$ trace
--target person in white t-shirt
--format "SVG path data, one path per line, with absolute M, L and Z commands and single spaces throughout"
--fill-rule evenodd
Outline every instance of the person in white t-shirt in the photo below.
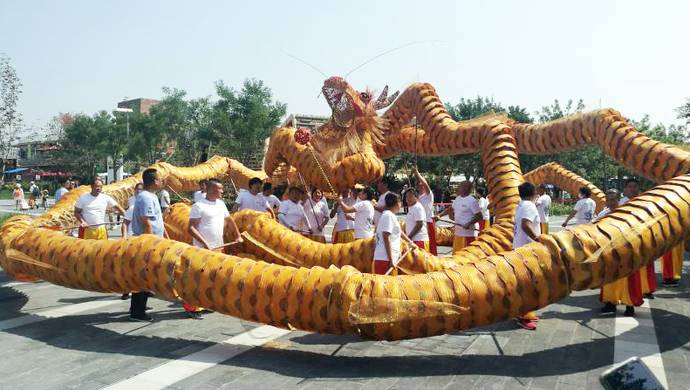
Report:
M 103 184 L 101 178 L 97 176 L 93 179 L 91 186 L 91 192 L 83 195 L 79 197 L 75 205 L 74 212 L 76 218 L 79 223 L 79 238 L 104 240 L 108 239 L 105 221 L 106 210 L 109 208 L 115 209 L 119 214 L 124 215 L 125 211 L 113 198 L 106 194 L 102 193 Z
M 223 252 L 225 225 L 231 230 L 233 242 L 241 242 L 243 241 L 239 231 L 226 206 L 222 199 L 224 192 L 223 185 L 217 180 L 212 179 L 207 181 L 206 186 L 206 197 L 198 201 L 192 206 L 189 217 L 189 224 L 188 231 L 193 239 L 192 244 L 197 247 L 219 252 Z M 183 308 L 187 312 L 189 317 L 193 319 L 202 319 L 203 308 L 183 302 Z
M 392 181 L 389 177 L 382 177 L 377 183 L 377 191 L 379 192 L 379 196 L 377 202 L 375 206 L 374 224 L 377 224 L 382 212 L 386 209 L 385 204 L 385 200 L 386 196 L 390 193 L 389 188 Z
M 141 182 L 135 185 L 134 191 L 134 195 L 128 199 L 128 207 L 124 215 L 123 222 L 121 228 L 122 239 L 127 239 L 130 233 L 129 228 L 133 218 L 134 207 L 136 200 L 136 196 L 141 193 L 144 189 L 143 183 Z
M 327 202 L 323 202 L 324 199 L 322 191 L 318 189 L 313 189 L 311 192 L 311 196 L 303 201 L 303 207 L 307 217 L 309 224 L 312 228 L 312 232 L 309 236 L 310 239 L 322 243 L 326 242 L 324 231 L 324 229 L 329 220 L 329 215 L 330 213 Z
M 298 187 L 290 187 L 288 190 L 288 199 L 282 202 L 278 211 L 278 219 L 281 224 L 296 232 L 300 233 L 303 235 L 311 234 L 311 230 L 303 207 L 301 201 L 304 195 L 304 190 Z
M 281 202 L 273 193 L 273 188 L 272 183 L 267 182 L 263 184 L 262 195 L 272 210 L 276 212 L 279 207 Z
M 374 236 L 373 227 L 373 220 L 375 212 L 374 205 L 372 201 L 374 194 L 374 189 L 368 187 L 358 191 L 358 200 L 354 205 L 350 206 L 339 200 L 339 207 L 346 213 L 355 213 L 354 226 L 354 236 L 355 240 L 362 239 L 368 239 Z
M 354 227 L 355 213 L 347 213 L 336 203 L 331 212 L 330 216 L 331 218 L 336 217 L 336 222 L 333 230 L 332 241 L 334 243 L 346 243 L 354 241 Z M 344 204 L 351 207 L 358 201 L 352 196 L 352 192 L 349 188 L 340 192 L 339 200 L 340 198 Z
M 171 203 L 170 195 L 168 191 L 162 188 L 158 195 L 161 210 L 164 216 L 168 214 Z
M 536 241 L 538 236 L 541 234 L 539 213 L 534 202 L 536 197 L 535 187 L 532 183 L 526 182 L 520 185 L 518 189 L 521 200 L 516 211 L 514 225 L 513 250 Z M 539 317 L 533 312 L 529 312 L 516 319 L 517 324 L 524 329 L 532 330 L 536 329 L 535 321 L 539 321 Z
M 434 194 L 427 180 L 421 175 L 416 167 L 414 169 L 414 174 L 417 180 L 418 200 L 424 208 L 427 218 L 426 222 L 429 239 L 429 252 L 437 256 L 436 229 L 434 218 Z
M 382 214 L 376 227 L 376 240 L 374 254 L 373 274 L 386 274 L 391 267 L 396 267 L 400 260 L 402 239 L 414 245 L 411 241 L 401 230 L 400 224 L 395 214 L 400 211 L 401 205 L 400 198 L 394 193 L 386 194 L 385 201 L 385 209 Z
M 482 219 L 478 223 L 478 227 L 480 233 L 490 227 L 490 220 L 489 201 L 487 197 L 488 195 L 487 191 L 483 188 L 477 189 L 477 193 L 479 197 L 478 202 L 482 215 Z
M 599 296 L 601 301 L 604 305 L 601 309 L 601 313 L 615 313 L 617 310 L 616 305 L 621 304 L 626 306 L 624 316 L 635 316 L 635 311 L 634 306 L 639 306 L 643 303 L 642 294 L 640 289 L 632 289 L 629 287 L 639 282 L 642 275 L 637 274 L 637 272 L 627 276 L 602 285 Z M 596 216 L 596 221 L 598 221 L 606 216 L 613 211 L 619 206 L 620 198 L 618 191 L 614 189 L 609 189 L 606 193 L 606 207 Z
M 427 218 L 425 208 L 418 200 L 418 192 L 412 188 L 405 193 L 405 198 L 408 210 L 405 222 L 405 234 L 420 248 L 429 251 L 429 236 L 427 230 Z
M 206 186 L 207 180 L 203 179 L 205 180 L 201 180 L 198 182 L 199 188 L 200 189 L 193 193 L 193 202 L 195 203 L 200 200 L 205 198 L 206 192 Z
M 579 189 L 578 200 L 574 208 L 562 224 L 564 228 L 573 217 L 575 217 L 575 225 L 586 224 L 590 224 L 594 220 L 596 204 L 591 198 L 591 190 L 587 187 L 584 186 Z
M 550 196 L 547 192 L 545 184 L 540 184 L 537 188 L 538 197 L 535 203 L 540 217 L 540 226 L 542 234 L 548 234 L 549 230 L 549 222 L 550 212 L 552 200 Z
M 133 196 L 129 198 L 128 203 L 128 207 L 124 215 L 123 222 L 121 225 L 121 231 L 122 239 L 127 239 L 130 234 L 130 226 L 133 218 L 134 212 L 134 207 L 136 200 L 136 196 L 140 194 L 144 189 L 143 182 L 140 182 L 135 185 L 134 192 Z M 123 293 L 121 297 L 122 301 L 128 299 L 130 295 L 129 293 Z
M 438 218 L 443 216 L 452 214 L 454 217 L 454 223 L 455 227 L 453 245 L 453 251 L 455 252 L 460 250 L 473 242 L 476 236 L 476 231 L 475 224 L 482 219 L 482 214 L 477 199 L 471 195 L 472 187 L 472 183 L 468 181 L 464 181 L 457 187 L 457 195 L 449 207 L 439 214 Z
M 248 187 L 249 187 L 248 191 L 240 191 L 231 212 L 241 211 L 247 209 L 261 212 L 267 212 L 273 216 L 274 216 L 273 210 L 261 192 L 262 186 L 262 180 L 256 177 L 249 180 Z

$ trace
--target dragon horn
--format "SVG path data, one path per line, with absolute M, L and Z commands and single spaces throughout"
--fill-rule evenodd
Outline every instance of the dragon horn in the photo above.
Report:
M 388 97 L 388 86 L 386 85 L 380 95 L 377 99 L 373 107 L 377 110 L 384 108 L 390 105 L 395 99 L 398 95 L 400 91 L 396 91 L 392 96 Z

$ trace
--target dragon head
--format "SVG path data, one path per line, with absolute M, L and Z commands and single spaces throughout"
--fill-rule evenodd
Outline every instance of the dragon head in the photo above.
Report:
M 334 124 L 341 128 L 349 128 L 356 122 L 358 118 L 375 117 L 377 111 L 388 106 L 394 101 L 398 94 L 398 91 L 389 97 L 388 94 L 388 86 L 386 86 L 376 100 L 372 99 L 372 92 L 368 90 L 361 92 L 354 89 L 344 78 L 338 76 L 334 76 L 325 80 L 322 91 L 332 111 L 332 116 Z
M 377 111 L 390 105 L 398 95 L 398 91 L 389 97 L 387 85 L 377 99 L 373 99 L 373 92 L 369 90 L 360 92 L 356 90 L 342 77 L 334 76 L 324 81 L 322 92 L 332 111 L 332 116 L 330 121 L 316 131 L 312 141 L 315 148 L 328 163 L 333 163 L 346 157 L 366 150 L 371 147 L 372 142 L 382 143 L 385 126 L 382 119 L 377 115 Z

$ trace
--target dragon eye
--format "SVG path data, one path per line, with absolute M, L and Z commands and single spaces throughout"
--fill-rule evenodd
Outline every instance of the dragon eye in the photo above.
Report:
M 360 94 L 360 98 L 365 102 L 370 100 L 370 95 L 366 92 L 361 92 Z

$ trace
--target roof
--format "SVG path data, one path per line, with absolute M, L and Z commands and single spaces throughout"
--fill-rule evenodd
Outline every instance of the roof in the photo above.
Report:
M 330 120 L 330 117 L 298 114 L 290 114 L 280 127 L 293 127 L 297 128 L 304 127 L 308 128 L 313 131 L 324 124 Z

